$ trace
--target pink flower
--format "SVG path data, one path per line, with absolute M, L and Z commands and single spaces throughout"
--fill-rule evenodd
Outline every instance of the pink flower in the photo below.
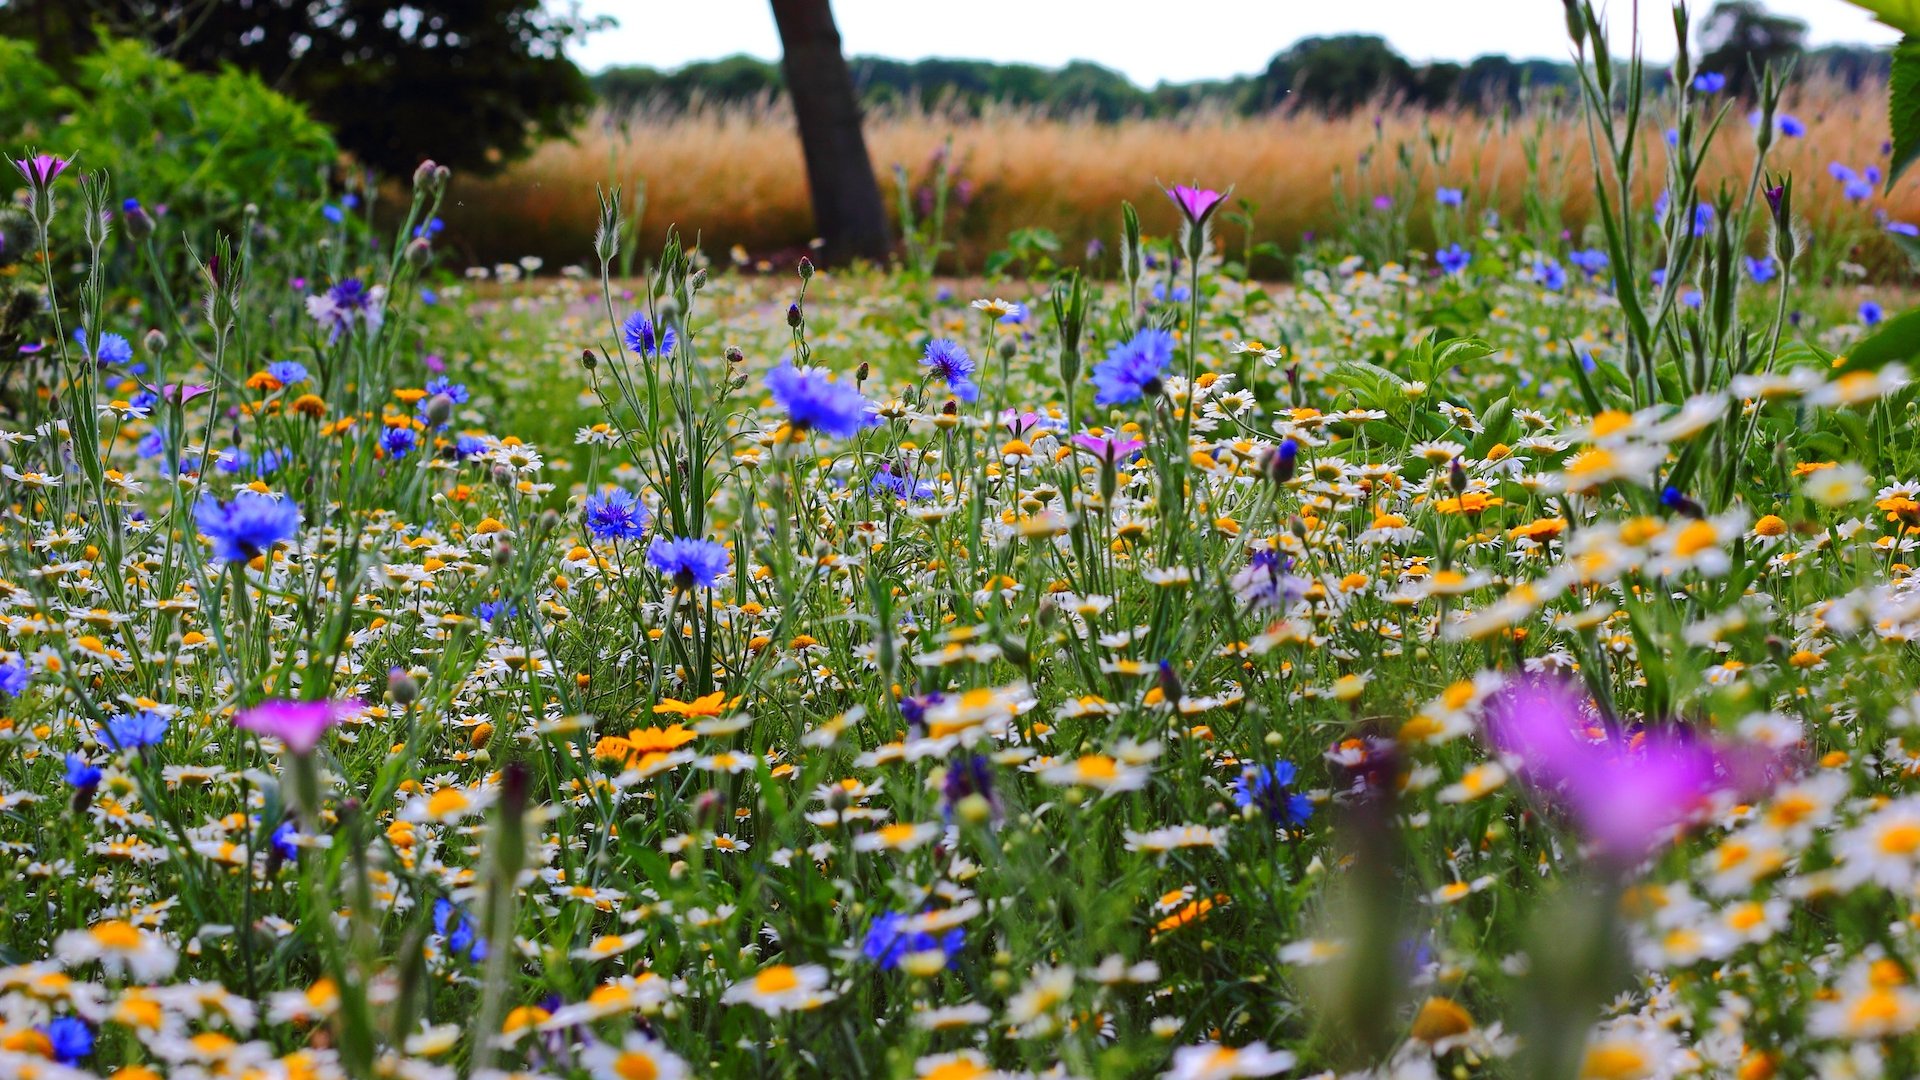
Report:
M 210 392 L 210 387 L 203 385 L 185 385 L 168 383 L 163 386 L 161 395 L 164 400 L 171 401 L 178 399 L 182 405 L 198 397 Z
M 1196 223 L 1204 221 L 1224 198 L 1223 194 L 1213 190 L 1177 184 L 1167 190 L 1168 196 L 1172 199 L 1189 221 Z
M 46 154 L 38 154 L 30 158 L 16 159 L 12 162 L 16 169 L 30 185 L 44 190 L 49 184 L 69 166 L 69 160 Z
M 1141 449 L 1145 444 L 1138 440 L 1123 438 L 1116 439 L 1099 436 L 1088 433 L 1081 433 L 1073 436 L 1072 441 L 1077 448 L 1089 453 L 1105 464 L 1113 464 Z
M 1643 859 L 1674 827 L 1685 825 L 1707 806 L 1715 792 L 1756 787 L 1759 771 L 1752 755 L 1674 730 L 1649 730 L 1630 736 L 1610 731 L 1602 717 L 1585 709 L 1585 695 L 1569 683 L 1548 678 L 1511 682 L 1489 705 L 1486 730 L 1494 747 L 1521 760 L 1520 776 L 1535 788 L 1554 796 L 1606 860 L 1627 865 Z
M 292 753 L 304 755 L 312 751 L 325 731 L 347 716 L 363 708 L 363 703 L 355 700 L 305 702 L 270 700 L 236 714 L 234 724 L 238 727 L 280 739 Z

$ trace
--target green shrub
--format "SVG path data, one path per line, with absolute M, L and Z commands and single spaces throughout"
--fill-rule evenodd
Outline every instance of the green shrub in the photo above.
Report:
M 232 228 L 250 202 L 268 212 L 317 197 L 338 154 L 331 135 L 298 104 L 268 88 L 257 77 L 230 68 L 214 75 L 191 72 L 130 40 L 106 40 L 97 51 L 77 58 L 70 78 L 65 78 L 38 59 L 30 42 L 0 38 L 0 147 L 11 157 L 30 144 L 42 151 L 76 158 L 76 167 L 110 172 L 116 196 L 168 208 L 175 219 Z M 20 180 L 8 169 L 2 183 L 17 189 Z

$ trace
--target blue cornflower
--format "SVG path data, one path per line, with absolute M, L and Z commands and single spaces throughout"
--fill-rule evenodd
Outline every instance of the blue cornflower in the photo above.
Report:
M 586 526 L 593 536 L 600 539 L 627 540 L 637 539 L 645 533 L 651 516 L 645 504 L 630 492 L 616 487 L 591 496 L 585 501 L 584 516 Z
M 1891 221 L 1885 224 L 1885 229 L 1888 233 L 1911 237 L 1920 237 L 1920 226 L 1911 223 L 1895 221 Z
M 454 447 L 456 455 L 463 459 L 473 458 L 486 453 L 488 449 L 486 440 L 478 436 L 469 434 L 461 434 L 456 437 Z
M 1712 206 L 1706 203 L 1701 203 L 1696 206 L 1693 217 L 1693 235 L 1697 237 L 1703 236 L 1710 230 L 1715 218 L 1715 212 Z
M 1094 366 L 1091 375 L 1096 390 L 1095 403 L 1105 406 L 1131 403 L 1148 396 L 1157 397 L 1161 393 L 1164 377 L 1173 360 L 1174 342 L 1172 334 L 1164 329 L 1144 328 L 1127 341 L 1110 347 L 1107 358 Z
M 1233 785 L 1235 803 L 1242 808 L 1255 808 L 1275 823 L 1285 826 L 1296 826 L 1306 821 L 1313 809 L 1312 800 L 1292 790 L 1297 774 L 1296 765 L 1282 759 L 1268 766 L 1246 768 Z
M 1884 319 L 1884 310 L 1879 303 L 1870 300 L 1862 302 L 1858 310 L 1858 317 L 1863 324 L 1870 327 L 1876 325 Z
M 231 473 L 246 471 L 252 462 L 250 453 L 235 445 L 223 451 L 217 457 L 215 463 L 217 468 L 224 472 Z
M 862 946 L 862 956 L 883 969 L 897 968 L 902 958 L 913 953 L 940 951 L 950 958 L 965 945 L 965 930 L 956 927 L 937 937 L 928 931 L 908 929 L 909 915 L 889 911 L 876 916 L 870 925 Z
M 449 952 L 473 963 L 479 963 L 486 958 L 487 948 L 485 940 L 479 936 L 473 923 L 457 906 L 444 898 L 435 900 L 432 919 L 435 931 L 446 939 Z
M 164 453 L 166 446 L 165 434 L 163 430 L 156 428 L 144 435 L 136 445 L 136 455 L 143 460 L 156 457 Z
M 869 490 L 875 493 L 885 493 L 904 500 L 924 500 L 932 497 L 935 490 L 932 484 L 926 481 L 915 481 L 910 477 L 894 472 L 891 462 L 880 466 L 870 477 Z
M 793 427 L 815 430 L 831 437 L 850 437 L 862 427 L 879 422 L 870 403 L 857 389 L 835 381 L 826 372 L 816 368 L 798 369 L 789 362 L 784 362 L 767 373 L 766 385 L 775 402 L 785 410 Z
M 1777 119 L 1777 125 L 1780 132 L 1783 136 L 1794 138 L 1804 137 L 1807 130 L 1806 125 L 1796 117 L 1790 114 L 1781 113 Z
M 1563 290 L 1567 283 L 1567 276 L 1563 267 L 1555 260 L 1544 258 L 1537 258 L 1534 264 L 1534 276 L 1537 283 L 1547 290 L 1557 292 Z
M 9 698 L 18 697 L 27 687 L 29 680 L 29 669 L 17 659 L 0 660 L 0 693 Z
M 497 618 L 514 618 L 518 613 L 517 605 L 504 601 L 483 601 L 474 608 L 474 616 L 484 623 L 489 624 Z
M 945 381 L 959 400 L 970 403 L 976 401 L 979 395 L 978 387 L 972 380 L 977 366 L 963 347 L 951 339 L 937 338 L 928 343 L 922 363 Z
M 311 377 L 307 367 L 296 361 L 278 361 L 268 365 L 267 373 L 284 386 L 294 386 L 308 381 Z
M 445 393 L 455 404 L 467 404 L 471 398 L 470 390 L 465 384 L 457 383 L 444 376 L 438 376 L 426 383 L 424 390 L 427 397 Z
M 711 588 L 730 565 L 730 555 L 723 544 L 706 539 L 657 537 L 649 547 L 648 558 L 653 568 L 673 579 L 679 588 L 688 589 L 697 586 Z
M 1609 257 L 1605 251 L 1597 249 L 1576 250 L 1569 253 L 1568 261 L 1590 277 L 1595 277 L 1604 272 L 1609 264 Z
M 1436 252 L 1436 260 L 1441 269 L 1449 275 L 1457 275 L 1463 272 L 1471 261 L 1471 256 L 1459 243 L 1454 243 Z
M 1728 83 L 1725 74 L 1714 72 L 1703 72 L 1696 76 L 1692 84 L 1694 91 L 1704 94 L 1717 94 L 1723 91 Z
M 673 354 L 678 341 L 672 327 L 662 326 L 657 331 L 654 322 L 642 311 L 634 311 L 623 324 L 623 336 L 626 346 L 639 355 L 649 357 L 663 357 Z
M 287 860 L 293 860 L 298 857 L 299 849 L 297 842 L 298 833 L 293 821 L 289 819 L 280 823 L 274 830 L 270 837 L 270 844 L 280 857 Z
M 300 526 L 300 509 L 291 499 L 281 499 L 243 488 L 231 502 L 222 503 L 211 495 L 205 495 L 196 503 L 195 516 L 199 530 L 214 541 L 215 555 L 230 562 L 247 562 L 269 550 L 277 543 L 291 539 Z
M 1024 324 L 1028 317 L 1028 310 L 1025 304 L 1018 303 L 1012 303 L 1008 311 L 997 320 L 1002 325 L 1017 325 Z
M 1749 276 L 1755 284 L 1765 284 L 1772 280 L 1777 274 L 1777 265 L 1771 257 L 1746 257 L 1744 263 Z
M 1435 192 L 1435 201 L 1439 206 L 1454 207 L 1460 207 L 1464 201 L 1464 191 L 1459 188 L 1443 186 L 1438 186 Z
M 950 820 L 957 804 L 971 795 L 979 795 L 985 800 L 991 816 L 997 819 L 1000 815 L 1000 803 L 995 794 L 992 770 L 987 758 L 983 755 L 959 753 L 949 764 L 942 787 L 942 815 Z
M 341 224 L 345 218 L 344 212 L 340 207 L 330 204 L 325 204 L 321 211 L 324 218 L 332 224 Z
M 116 714 L 109 718 L 102 733 L 102 741 L 115 750 L 136 750 L 157 744 L 164 739 L 169 722 L 167 717 L 155 711 L 143 709 L 131 714 Z
M 396 459 L 404 457 L 416 447 L 418 440 L 417 434 L 410 428 L 387 428 L 380 437 L 381 446 L 389 457 Z
M 102 332 L 92 358 L 100 365 L 125 364 L 133 359 L 133 349 L 127 338 L 117 333 Z M 88 332 L 85 328 L 75 328 L 74 337 L 83 349 L 87 346 Z
M 81 754 L 69 752 L 64 756 L 65 780 L 71 786 L 77 789 L 84 789 L 96 787 L 104 776 L 101 769 L 93 765 Z
M 42 1028 L 57 1062 L 64 1065 L 72 1065 L 94 1052 L 95 1034 L 86 1022 L 76 1017 L 60 1016 L 51 1020 Z

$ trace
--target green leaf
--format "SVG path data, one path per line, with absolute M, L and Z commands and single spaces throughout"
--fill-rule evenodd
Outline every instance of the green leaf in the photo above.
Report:
M 1881 22 L 1908 35 L 1920 35 L 1920 0 L 1850 0 L 1854 5 L 1870 12 Z
M 1892 147 L 1886 186 L 1890 191 L 1895 182 L 1920 154 L 1920 39 L 1916 39 L 1914 30 L 1909 30 L 1908 35 L 1893 49 L 1889 85 L 1889 117 Z M 1920 0 L 1913 0 L 1913 5 L 1920 8 Z
M 1920 309 L 1913 309 L 1884 322 L 1879 329 L 1847 351 L 1844 362 L 1839 369 L 1841 373 L 1878 369 L 1892 362 L 1905 362 L 1920 354 Z

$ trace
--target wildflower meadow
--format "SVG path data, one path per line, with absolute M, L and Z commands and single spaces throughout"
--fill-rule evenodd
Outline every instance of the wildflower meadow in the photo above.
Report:
M 888 267 L 787 260 L 761 274 L 699 246 L 696 220 L 642 251 L 632 187 L 602 184 L 594 239 L 571 263 L 467 268 L 440 241 L 451 171 L 430 161 L 392 184 L 191 210 L 57 144 L 9 148 L 18 191 L 0 224 L 0 1077 L 169 1078 L 1182 1077 L 1904 1077 L 1920 1075 L 1920 538 L 1920 314 L 1905 313 L 1904 269 L 1859 265 L 1864 247 L 1899 256 L 1920 232 L 1889 210 L 1890 155 L 1785 169 L 1809 135 L 1770 69 L 1750 103 L 1679 58 L 1663 90 L 1602 49 L 1598 14 L 1572 6 L 1583 110 L 1553 130 L 1582 213 L 1433 182 L 1417 136 L 1333 188 L 1342 224 L 1288 255 L 1288 281 L 1258 278 L 1237 176 L 1139 176 L 1086 261 L 1012 242 L 985 275 L 945 275 L 947 168 L 898 208 L 904 253 Z

